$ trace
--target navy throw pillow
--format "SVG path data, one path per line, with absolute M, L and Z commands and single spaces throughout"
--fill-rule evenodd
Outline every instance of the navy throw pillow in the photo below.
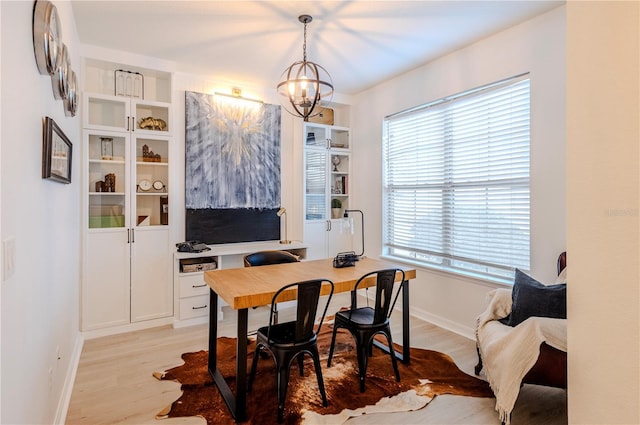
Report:
M 534 316 L 566 319 L 566 284 L 544 285 L 518 269 L 516 269 L 514 284 L 512 292 L 512 310 L 510 315 L 506 318 L 501 320 L 502 323 L 511 326 L 516 326 L 528 318 Z

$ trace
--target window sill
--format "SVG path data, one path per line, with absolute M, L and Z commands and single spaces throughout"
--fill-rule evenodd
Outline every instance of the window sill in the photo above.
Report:
M 513 281 L 508 279 L 495 278 L 491 278 L 468 272 L 456 271 L 440 267 L 429 265 L 416 261 L 412 261 L 406 258 L 387 255 L 381 255 L 380 258 L 386 259 L 392 261 L 407 264 L 415 267 L 421 269 L 426 272 L 438 274 L 448 278 L 454 278 L 463 280 L 471 283 L 478 284 L 494 288 L 506 288 L 511 289 L 513 285 Z

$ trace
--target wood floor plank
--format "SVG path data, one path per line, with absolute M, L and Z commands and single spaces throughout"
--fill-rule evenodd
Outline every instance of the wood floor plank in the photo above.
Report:
M 202 425 L 206 422 L 199 417 L 156 420 L 154 415 L 181 395 L 179 383 L 156 380 L 151 374 L 155 371 L 162 371 L 182 363 L 180 357 L 182 353 L 207 349 L 207 324 L 176 329 L 167 326 L 89 340 L 84 344 L 66 421 L 68 425 L 124 424 L 131 425 Z M 352 419 L 347 424 L 376 424 L 380 423 L 413 424 L 500 424 L 493 399 L 443 395 L 435 398 L 426 408 L 413 412 L 371 415 Z M 566 391 L 538 386 L 524 385 L 512 415 L 514 425 L 563 425 L 567 423 Z M 477 359 L 474 341 L 412 317 L 411 322 L 411 345 L 448 353 L 465 373 L 472 374 Z M 219 336 L 235 336 L 235 313 L 225 306 L 225 318 L 219 325 Z M 268 309 L 258 308 L 250 312 L 250 329 L 267 322 Z M 401 317 L 395 314 L 392 318 L 394 337 L 400 340 Z M 336 307 L 329 314 L 348 303 L 348 297 L 338 295 L 331 305 Z M 287 314 L 286 307 L 282 313 Z

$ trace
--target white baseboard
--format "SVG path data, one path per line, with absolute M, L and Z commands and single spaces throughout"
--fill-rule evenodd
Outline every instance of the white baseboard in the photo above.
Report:
M 419 308 L 412 306 L 410 314 L 418 318 L 455 333 L 471 340 L 475 341 L 475 329 L 463 326 L 458 323 L 434 314 L 428 312 Z
M 144 321 L 121 325 L 85 331 L 82 332 L 82 335 L 85 340 L 93 339 L 95 338 L 136 331 L 166 325 L 171 325 L 174 319 L 172 315 L 164 318 L 148 320 Z
M 61 395 L 59 399 L 55 417 L 54 424 L 65 424 L 76 376 L 84 343 L 84 339 L 81 333 L 78 333 L 76 339 L 63 385 Z

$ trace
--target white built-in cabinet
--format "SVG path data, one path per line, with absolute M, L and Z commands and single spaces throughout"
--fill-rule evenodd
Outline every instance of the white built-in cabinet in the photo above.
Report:
M 169 207 L 172 130 L 171 115 L 171 73 L 156 71 L 85 58 L 85 84 L 83 100 L 82 180 L 83 204 L 83 258 L 81 312 L 82 330 L 86 331 L 164 318 L 171 318 L 173 314 L 172 248 L 170 244 L 170 220 Z M 120 78 L 135 78 L 124 92 L 126 80 L 116 81 L 116 70 L 125 69 L 132 72 L 120 73 Z M 141 124 L 141 120 L 149 117 L 155 120 L 156 128 Z
M 349 200 L 351 193 L 349 180 L 350 170 L 350 143 L 349 128 L 311 123 L 305 123 L 303 127 L 304 159 L 304 242 L 308 245 L 307 258 L 313 259 L 334 257 L 337 253 L 352 250 L 352 237 L 347 221 L 342 218 L 345 210 L 349 208 Z M 332 208 L 332 200 L 338 200 L 341 204 L 340 208 Z

